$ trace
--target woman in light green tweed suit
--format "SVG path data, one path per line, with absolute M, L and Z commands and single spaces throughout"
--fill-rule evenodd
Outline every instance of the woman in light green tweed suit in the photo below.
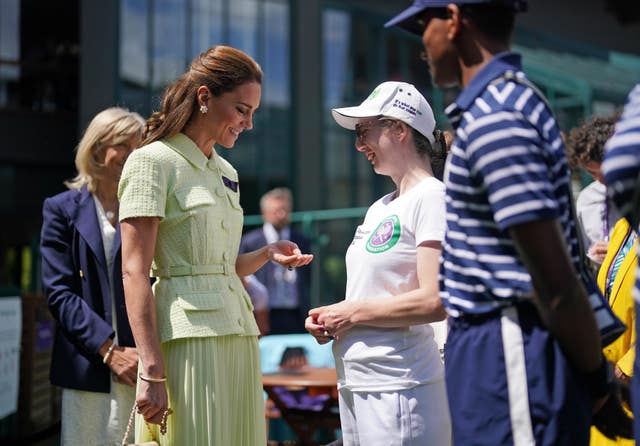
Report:
M 136 442 L 156 440 L 162 445 L 191 446 L 206 445 L 261 446 L 266 444 L 263 398 L 257 339 L 258 331 L 252 312 L 252 306 L 238 276 L 250 275 L 270 260 L 292 268 L 308 264 L 313 256 L 302 254 L 294 242 L 280 241 L 253 252 L 237 256 L 244 216 L 239 201 L 238 177 L 234 168 L 216 153 L 214 144 L 232 149 L 241 132 L 252 128 L 252 117 L 260 102 L 262 73 L 257 63 L 242 51 L 218 45 L 196 57 L 188 71 L 166 90 L 160 110 L 148 120 L 149 133 L 142 147 L 130 156 L 124 168 L 119 188 L 124 286 L 128 313 L 140 358 L 137 397 Z M 152 290 L 149 284 L 149 270 L 157 279 Z M 161 434 L 163 418 L 166 422 L 166 434 Z

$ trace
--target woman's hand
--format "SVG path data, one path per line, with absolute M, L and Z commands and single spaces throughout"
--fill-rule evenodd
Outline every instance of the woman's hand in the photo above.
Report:
M 168 406 L 168 399 L 165 384 L 164 382 L 148 382 L 141 379 L 140 380 L 137 391 L 136 400 L 138 407 L 138 412 L 144 417 L 145 421 L 155 424 L 160 424 L 164 413 Z
M 311 317 L 314 324 L 323 327 L 323 336 L 338 337 L 343 333 L 355 325 L 355 315 L 358 310 L 360 303 L 349 301 L 342 301 L 338 303 L 313 309 L 309 311 L 309 316 Z
M 131 347 L 115 346 L 107 364 L 112 370 L 114 381 L 120 383 L 133 387 L 136 385 L 138 364 L 138 354 L 136 349 Z
M 313 254 L 302 254 L 300 250 L 296 244 L 288 240 L 280 240 L 278 241 L 267 245 L 267 251 L 268 259 L 273 261 L 287 268 L 295 268 L 307 265 L 313 260 Z
M 315 338 L 317 342 L 321 345 L 325 344 L 332 340 L 332 337 L 325 331 L 323 326 L 317 323 L 317 320 L 310 316 L 305 319 L 305 327 L 308 332 Z

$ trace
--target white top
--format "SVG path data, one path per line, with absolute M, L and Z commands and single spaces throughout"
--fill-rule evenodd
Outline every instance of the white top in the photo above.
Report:
M 93 194 L 97 216 L 100 226 L 104 251 L 108 272 L 110 296 L 111 303 L 112 325 L 116 332 L 114 340 L 117 344 L 117 322 L 115 316 L 115 302 L 113 276 L 113 258 L 111 254 L 112 252 L 116 231 L 116 230 L 110 222 L 99 199 Z
M 576 211 L 578 219 L 583 229 L 585 241 L 585 251 L 595 242 L 607 239 L 620 215 L 616 208 L 611 203 L 607 208 L 606 203 L 606 186 L 597 181 L 593 181 L 579 193 L 576 202 Z
M 283 268 L 275 262 L 276 268 L 272 268 L 274 289 L 267 289 L 268 304 L 270 308 L 285 309 L 294 309 L 299 307 L 299 303 L 298 288 L 296 284 L 297 278 L 297 273 L 296 269 L 291 269 Z M 270 244 L 280 240 L 290 240 L 290 226 L 284 228 L 279 232 L 275 229 L 271 223 L 266 222 L 263 226 L 263 232 L 267 243 Z
M 389 298 L 419 288 L 416 251 L 419 244 L 425 241 L 443 241 L 445 228 L 444 184 L 434 178 L 426 178 L 404 194 L 394 199 L 395 192 L 382 197 L 369 208 L 362 225 L 357 228 L 352 243 L 346 253 L 347 281 L 346 300 L 361 301 L 376 298 Z M 338 387 L 359 391 L 394 391 L 442 380 L 444 375 L 439 353 L 433 337 L 433 330 L 428 323 L 400 328 L 385 328 L 362 326 L 355 327 L 334 341 L 333 348 L 338 376 Z

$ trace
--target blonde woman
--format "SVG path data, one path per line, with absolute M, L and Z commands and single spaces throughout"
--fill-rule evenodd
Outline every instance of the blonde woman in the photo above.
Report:
M 139 115 L 121 108 L 109 108 L 96 115 L 88 126 L 77 148 L 75 163 L 77 170 L 76 177 L 65 183 L 69 189 L 44 201 L 41 240 L 43 286 L 51 313 L 57 322 L 50 374 L 51 383 L 63 387 L 61 445 L 116 445 L 120 443 L 133 402 L 138 358 L 126 312 L 121 276 L 121 257 L 118 212 L 117 187 L 125 160 L 141 141 L 145 123 Z

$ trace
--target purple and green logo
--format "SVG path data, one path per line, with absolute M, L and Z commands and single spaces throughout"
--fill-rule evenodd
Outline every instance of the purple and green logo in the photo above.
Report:
M 397 215 L 393 215 L 384 219 L 373 232 L 366 244 L 366 250 L 371 253 L 380 253 L 391 249 L 397 242 L 401 233 L 401 228 L 398 216 Z

